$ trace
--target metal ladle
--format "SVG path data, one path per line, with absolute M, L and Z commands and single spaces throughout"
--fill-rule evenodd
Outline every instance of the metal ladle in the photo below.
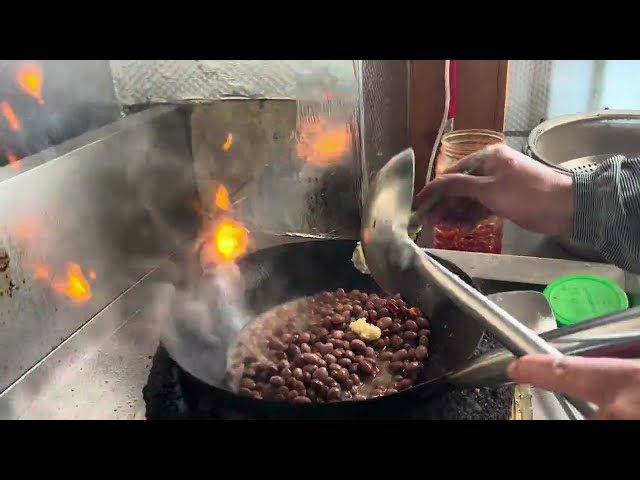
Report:
M 541 338 L 533 331 L 479 292 L 468 285 L 433 259 L 413 242 L 407 233 L 412 212 L 413 190 L 415 171 L 415 157 L 412 149 L 407 149 L 392 158 L 378 173 L 372 183 L 363 214 L 361 233 L 362 247 L 368 268 L 372 276 L 381 287 L 390 292 L 400 292 L 407 298 L 424 306 L 429 315 L 429 302 L 424 298 L 435 299 L 443 294 L 489 330 L 507 348 L 518 357 L 529 354 L 547 354 L 560 357 L 562 353 Z M 597 407 L 590 403 L 575 399 L 567 399 L 585 418 L 591 418 L 597 411 Z

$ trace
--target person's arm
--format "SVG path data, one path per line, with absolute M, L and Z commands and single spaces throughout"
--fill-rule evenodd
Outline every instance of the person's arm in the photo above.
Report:
M 616 156 L 603 162 L 596 170 L 590 173 L 573 173 L 575 193 L 575 205 L 574 222 L 572 240 L 592 246 L 608 261 L 626 270 L 640 274 L 640 158 L 627 159 L 622 156 Z

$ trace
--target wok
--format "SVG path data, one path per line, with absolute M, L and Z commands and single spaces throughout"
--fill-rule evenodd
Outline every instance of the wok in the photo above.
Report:
M 213 322 L 202 330 L 202 325 L 197 326 L 176 316 L 171 334 L 161 331 L 161 342 L 181 369 L 180 382 L 187 399 L 194 399 L 200 405 L 188 405 L 192 409 L 205 408 L 209 403 L 228 407 L 248 414 L 287 418 L 365 418 L 373 416 L 383 416 L 407 403 L 421 402 L 424 398 L 439 393 L 431 388 L 423 388 L 424 382 L 438 377 L 458 367 L 471 357 L 482 339 L 484 332 L 481 326 L 449 301 L 440 301 L 430 317 L 431 328 L 430 355 L 425 360 L 423 373 L 414 386 L 395 394 L 356 402 L 351 401 L 315 404 L 298 404 L 255 399 L 241 396 L 229 390 L 216 373 L 226 369 L 227 353 L 234 343 L 236 332 L 231 330 L 217 331 L 213 341 L 204 338 L 216 328 L 216 317 L 220 315 L 225 298 L 209 298 L 208 308 Z M 251 318 L 255 318 L 263 312 L 288 301 L 326 291 L 358 289 L 370 293 L 382 293 L 382 289 L 371 278 L 355 269 L 350 259 L 357 242 L 345 240 L 327 240 L 295 243 L 268 248 L 248 255 L 239 261 L 238 266 L 244 282 L 243 300 Z M 460 277 L 468 284 L 477 289 L 469 276 L 445 259 L 436 260 Z M 200 282 L 210 282 L 210 276 L 205 273 Z M 431 311 L 426 305 L 418 305 L 423 311 Z M 428 296 L 422 301 L 429 302 Z

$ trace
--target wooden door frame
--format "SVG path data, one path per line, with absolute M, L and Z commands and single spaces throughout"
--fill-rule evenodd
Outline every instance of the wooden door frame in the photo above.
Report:
M 454 126 L 456 130 L 472 128 L 479 128 L 503 131 L 504 126 L 509 60 L 457 60 L 457 101 Z M 409 127 L 411 144 L 416 154 L 416 191 L 424 186 L 429 158 L 442 120 L 444 107 L 445 60 L 409 60 Z

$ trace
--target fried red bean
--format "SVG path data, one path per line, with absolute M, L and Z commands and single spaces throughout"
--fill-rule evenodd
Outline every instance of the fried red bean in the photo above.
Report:
M 415 320 L 418 325 L 421 329 L 428 329 L 430 326 L 429 320 L 424 317 L 418 316 Z
M 291 401 L 295 399 L 300 393 L 294 390 L 290 390 L 286 395 L 286 399 L 289 401 Z
M 293 399 L 294 404 L 295 403 L 301 404 L 306 403 L 312 403 L 312 401 L 309 397 L 305 396 L 298 396 Z
M 298 339 L 300 343 L 306 343 L 308 344 L 311 340 L 311 334 L 307 332 L 301 332 Z
M 341 358 L 338 362 L 339 366 L 344 367 L 349 367 L 351 364 L 352 363 L 350 359 L 346 358 Z
M 402 338 L 398 335 L 395 334 L 390 336 L 390 344 L 391 348 L 396 349 L 397 349 L 404 343 Z
M 389 317 L 388 316 L 384 316 L 384 317 L 378 319 L 376 325 L 383 331 L 390 328 L 393 324 L 393 320 Z
M 334 350 L 334 346 L 332 344 L 328 343 L 323 343 L 325 344 L 320 344 L 320 346 L 318 349 L 318 353 L 323 356 L 328 354 L 332 352 Z
M 393 354 L 392 359 L 393 362 L 402 361 L 406 359 L 408 351 L 404 349 L 400 349 Z
M 354 360 L 356 356 L 354 352 L 351 350 L 347 350 L 349 349 L 345 350 L 343 357 L 348 359 L 352 361 Z
M 336 372 L 335 379 L 338 383 L 342 384 L 349 380 L 349 373 L 347 369 L 343 368 Z
M 329 378 L 329 374 L 327 369 L 323 367 L 318 369 L 312 374 L 312 378 L 317 379 L 324 381 L 325 379 Z
M 268 340 L 268 345 L 270 349 L 275 350 L 284 350 L 284 343 L 280 340 L 278 338 L 272 337 Z
M 321 357 L 317 354 L 313 353 L 306 353 L 302 355 L 304 359 L 307 363 L 312 364 L 318 367 L 321 367 L 324 362 Z
M 374 374 L 374 369 L 372 365 L 369 363 L 364 361 L 358 364 L 358 372 L 361 373 L 366 376 L 370 376 Z
M 271 385 L 279 387 L 280 386 L 284 386 L 286 383 L 285 379 L 280 376 L 272 376 L 269 380 L 269 382 Z
M 404 367 L 404 363 L 400 361 L 392 361 L 389 365 L 389 370 L 392 372 L 400 372 L 402 371 Z
M 335 363 L 327 365 L 327 368 L 329 372 L 334 372 L 340 370 L 341 366 L 339 364 Z
M 331 333 L 331 337 L 339 340 L 343 338 L 345 336 L 345 332 L 337 330 L 338 331 L 334 331 Z
M 413 382 L 412 380 L 408 379 L 404 379 L 399 382 L 398 381 L 397 390 L 403 390 L 412 386 Z
M 312 374 L 319 368 L 314 364 L 308 364 L 303 367 L 303 371 Z
M 288 394 L 290 390 L 289 389 L 287 386 L 280 386 L 282 387 L 278 387 L 276 391 L 277 393 L 283 395 L 283 397 L 286 397 Z
M 337 360 L 335 356 L 330 354 L 325 354 L 327 355 L 324 355 L 323 360 L 329 365 L 334 364 L 338 361 Z
M 243 378 L 240 382 L 240 387 L 252 390 L 256 388 L 256 384 L 255 381 L 249 378 Z
M 405 325 L 405 329 L 409 330 L 410 331 L 418 332 L 419 328 L 417 324 L 414 320 L 407 320 L 404 325 Z
M 384 351 L 379 355 L 379 359 L 382 361 L 390 361 L 393 356 L 393 353 L 390 351 Z
M 355 339 L 350 342 L 350 349 L 353 351 L 357 354 L 363 354 L 366 350 L 367 346 L 366 345 L 363 341 L 358 339 Z
M 407 362 L 405 368 L 406 372 L 411 375 L 416 373 L 420 370 L 422 366 L 419 362 L 415 361 L 416 362 Z
M 335 401 L 340 400 L 341 396 L 341 391 L 339 388 L 335 387 L 329 390 L 327 394 L 327 400 L 331 401 Z
M 416 348 L 415 351 L 415 355 L 416 359 L 421 360 L 425 359 L 426 358 L 428 354 L 428 350 L 426 346 L 421 344 L 421 345 Z

